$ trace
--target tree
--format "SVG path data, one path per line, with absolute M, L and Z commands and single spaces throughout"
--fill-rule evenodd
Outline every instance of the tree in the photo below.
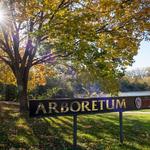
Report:
M 125 66 L 131 64 L 133 56 L 136 54 L 141 40 L 148 35 L 149 19 L 148 6 L 149 2 L 146 0 L 88 0 L 23 0 L 2 0 L 0 9 L 2 18 L 0 25 L 0 46 L 1 52 L 0 59 L 11 68 L 17 83 L 20 101 L 20 111 L 23 111 L 27 109 L 27 89 L 29 74 L 32 67 L 39 64 L 50 63 L 52 66 L 56 61 L 67 60 L 69 65 L 73 65 L 79 73 L 90 77 L 90 79 L 99 79 L 104 85 L 111 85 L 112 81 L 120 76 L 124 70 Z M 108 84 L 103 82 L 107 80 Z
M 126 72 L 126 75 L 132 78 L 138 78 L 136 79 L 140 78 L 141 79 L 147 76 L 148 72 L 148 68 L 137 68 Z

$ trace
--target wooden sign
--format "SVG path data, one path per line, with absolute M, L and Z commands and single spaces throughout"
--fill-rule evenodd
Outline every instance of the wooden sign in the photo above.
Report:
M 69 115 L 88 114 L 97 113 L 116 112 L 129 111 L 133 110 L 146 109 L 150 109 L 150 96 L 140 96 L 138 97 L 133 96 L 129 97 L 106 97 L 92 98 L 88 98 L 80 99 L 82 98 L 70 99 L 61 99 L 41 100 L 30 100 L 29 103 L 29 109 L 30 117 L 42 117 L 61 116 Z

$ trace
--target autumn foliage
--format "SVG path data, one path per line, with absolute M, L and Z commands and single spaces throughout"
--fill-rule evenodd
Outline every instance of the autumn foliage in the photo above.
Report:
M 0 61 L 9 66 L 10 72 L 12 72 L 19 90 L 20 104 L 20 110 L 25 110 L 27 107 L 27 91 L 28 81 L 32 81 L 36 78 L 39 79 L 39 83 L 44 84 L 43 72 L 45 67 L 44 64 L 49 64 L 52 66 L 57 62 L 66 61 L 69 65 L 74 66 L 75 70 L 82 78 L 90 80 L 99 80 L 103 85 L 107 85 L 107 89 L 112 85 L 112 83 L 122 75 L 126 66 L 132 64 L 134 55 L 136 55 L 141 40 L 148 39 L 149 31 L 149 0 L 12 0 L 4 0 L 0 2 L 0 9 L 3 14 L 3 21 L 0 22 Z M 39 75 L 35 74 L 33 70 L 37 69 Z M 115 84 L 113 84 L 112 90 L 116 89 Z M 33 85 L 37 83 L 32 82 Z M 32 67 L 37 65 L 37 67 Z

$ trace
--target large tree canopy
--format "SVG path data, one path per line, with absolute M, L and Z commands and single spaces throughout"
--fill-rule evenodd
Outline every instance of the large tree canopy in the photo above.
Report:
M 149 0 L 31 0 L 2 0 L 0 3 L 0 16 L 2 16 L 0 22 L 0 60 L 10 67 L 16 79 L 19 90 L 20 104 L 20 109 L 23 110 L 27 108 L 27 99 L 26 95 L 29 73 L 31 67 L 40 64 L 49 63 L 53 65 L 56 61 L 61 61 L 66 60 L 69 65 L 73 65 L 80 74 L 85 77 L 89 77 L 92 79 L 99 79 L 102 83 L 107 80 L 108 82 L 107 87 L 112 79 L 116 79 L 123 72 L 125 67 L 133 62 L 133 57 L 137 52 L 140 42 L 144 37 L 148 38 L 149 28 Z

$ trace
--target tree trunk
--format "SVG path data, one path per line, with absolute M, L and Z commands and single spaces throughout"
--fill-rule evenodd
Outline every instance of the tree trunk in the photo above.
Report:
M 20 105 L 20 112 L 24 112 L 28 110 L 28 106 L 27 93 L 27 89 L 24 84 L 19 84 L 18 87 L 18 98 Z
M 28 106 L 27 91 L 28 77 L 28 75 L 25 75 L 25 74 L 21 76 L 17 79 L 18 93 L 18 100 L 20 104 L 20 111 L 21 113 L 27 111 L 28 110 Z

